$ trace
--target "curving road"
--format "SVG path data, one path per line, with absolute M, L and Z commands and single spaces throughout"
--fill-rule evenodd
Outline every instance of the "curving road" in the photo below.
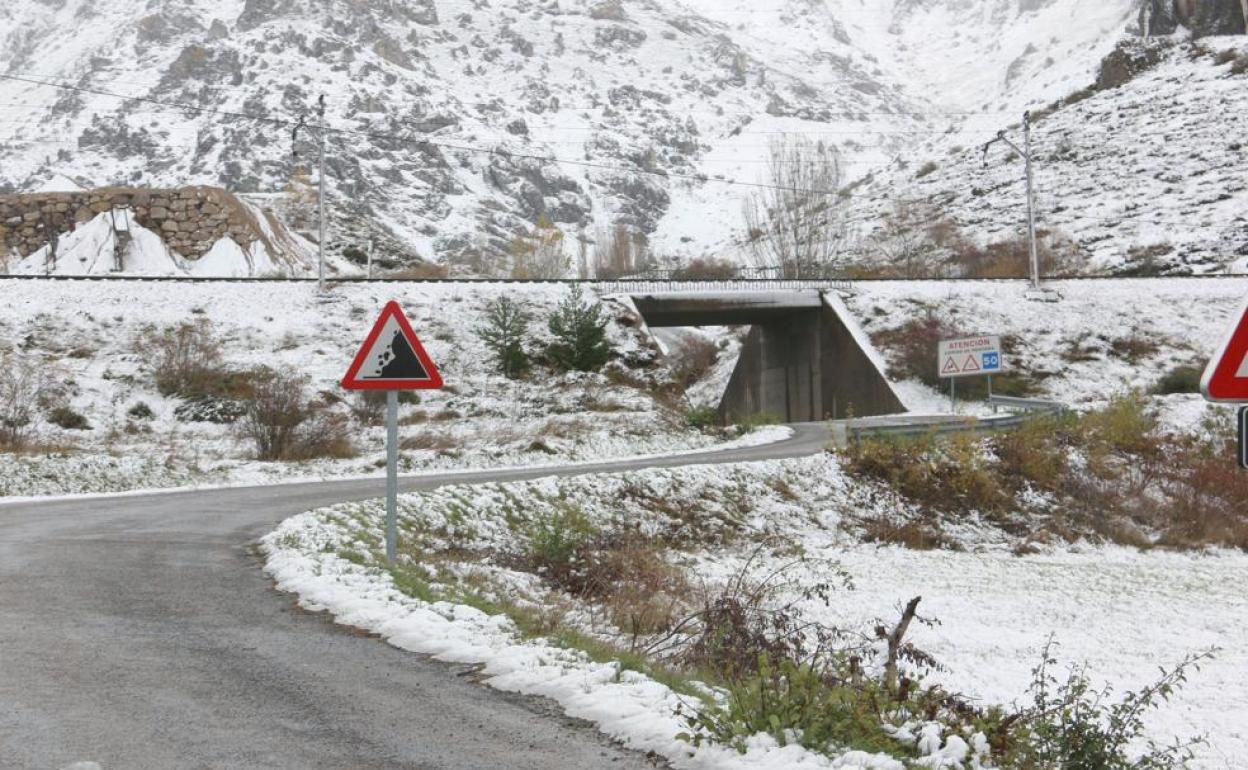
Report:
M 619 748 L 542 700 L 506 696 L 473 683 L 468 671 L 397 650 L 296 608 L 290 598 L 273 591 L 249 545 L 288 516 L 317 506 L 380 495 L 381 480 L 355 480 L 40 502 L 0 503 L 0 769 L 56 769 L 78 762 L 95 762 L 105 770 L 196 768 L 288 768 L 571 769 L 655 767 L 653 760 Z M 402 479 L 406 491 L 456 484 L 806 456 L 820 451 L 830 439 L 826 425 L 801 425 L 790 439 L 765 446 L 564 467 L 434 474 Z

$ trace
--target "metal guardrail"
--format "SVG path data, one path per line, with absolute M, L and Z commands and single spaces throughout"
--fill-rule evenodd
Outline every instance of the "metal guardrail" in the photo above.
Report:
M 604 294 L 628 294 L 701 291 L 785 291 L 814 289 L 832 291 L 853 291 L 853 282 L 845 280 L 744 278 L 717 280 L 677 280 L 630 278 L 606 280 L 592 279 L 520 279 L 498 278 L 392 278 L 336 277 L 327 279 L 328 284 L 353 284 L 370 283 L 483 285 L 494 284 L 523 286 L 532 285 L 580 285 Z M 51 275 L 0 275 L 0 280 L 77 282 L 88 281 L 125 281 L 147 283 L 283 283 L 316 284 L 317 278 L 289 277 L 226 277 L 152 276 L 107 274 L 83 276 Z
M 1033 399 L 994 395 L 987 399 L 988 404 L 993 407 L 994 414 L 1001 408 L 1018 412 L 1056 414 L 1068 411 L 1068 407 L 1060 402 L 1041 399 Z
M 872 425 L 847 425 L 847 435 L 855 441 L 866 437 L 890 436 L 903 437 L 931 434 L 942 435 L 958 433 L 972 433 L 981 434 L 1013 429 L 1019 427 L 1029 419 L 1028 415 L 1019 414 L 1001 417 L 950 419 L 934 422 L 900 423 Z
M 847 436 L 854 440 L 874 436 L 893 436 L 902 437 L 929 434 L 941 435 L 959 433 L 984 434 L 1016 429 L 1030 420 L 1043 416 L 1066 413 L 1069 408 L 1061 402 L 1047 400 L 994 396 L 988 401 L 995 408 L 1007 408 L 1012 413 L 1005 416 L 970 417 L 963 418 L 944 416 L 925 421 L 908 422 L 852 423 L 846 425 Z
M 604 294 L 644 294 L 648 293 L 709 291 L 720 292 L 749 291 L 796 291 L 800 290 L 853 291 L 853 282 L 846 280 L 786 279 L 736 279 L 714 280 L 672 280 L 620 279 L 622 280 L 590 282 L 590 286 Z

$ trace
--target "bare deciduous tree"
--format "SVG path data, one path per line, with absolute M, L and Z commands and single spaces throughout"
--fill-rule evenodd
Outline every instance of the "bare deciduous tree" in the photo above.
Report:
M 840 158 L 835 148 L 806 138 L 786 136 L 771 142 L 769 164 L 769 187 L 753 195 L 745 204 L 745 217 L 748 230 L 748 245 L 758 266 L 779 268 L 784 276 L 826 275 L 838 262 L 848 234 L 842 210 Z
M 898 200 L 894 204 L 892 210 L 885 214 L 881 228 L 870 241 L 870 245 L 885 262 L 880 269 L 885 274 L 908 279 L 932 278 L 942 274 L 941 255 L 950 238 L 947 232 L 952 224 L 936 216 L 932 207 Z
M 648 246 L 645 235 L 634 231 L 622 224 L 618 224 L 610 230 L 600 230 L 595 234 L 594 269 L 594 276 L 598 278 L 612 279 L 638 272 L 647 268 L 648 256 L 647 250 Z

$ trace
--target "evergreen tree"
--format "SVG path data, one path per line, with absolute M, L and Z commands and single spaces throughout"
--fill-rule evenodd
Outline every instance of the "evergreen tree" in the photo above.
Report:
M 530 358 L 523 348 L 531 315 L 524 305 L 504 295 L 486 303 L 486 322 L 476 330 L 478 335 L 494 355 L 499 371 L 509 378 L 518 378 L 530 369 Z
M 555 339 L 548 349 L 550 358 L 555 365 L 564 370 L 595 371 L 601 368 L 609 358 L 610 347 L 606 337 L 606 320 L 601 317 L 601 306 L 596 303 L 585 303 L 580 285 L 574 285 L 550 319 L 549 328 Z

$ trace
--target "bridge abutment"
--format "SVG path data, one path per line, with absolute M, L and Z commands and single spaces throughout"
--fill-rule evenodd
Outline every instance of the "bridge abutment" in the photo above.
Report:
M 833 293 L 808 291 L 751 295 L 654 295 L 632 299 L 650 326 L 752 325 L 742 345 L 740 357 L 719 405 L 719 415 L 727 424 L 762 415 L 784 422 L 808 422 L 901 413 L 907 411 L 886 377 L 884 364 L 839 297 Z

